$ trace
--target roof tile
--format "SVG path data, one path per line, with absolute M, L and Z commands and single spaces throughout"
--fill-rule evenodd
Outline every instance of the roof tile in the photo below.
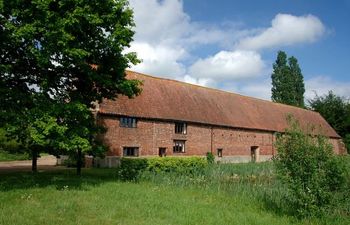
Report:
M 140 95 L 132 99 L 125 96 L 120 96 L 115 100 L 105 100 L 101 103 L 99 112 L 108 114 L 125 115 L 136 117 L 184 121 L 223 126 L 242 128 L 282 132 L 289 126 L 286 119 L 289 114 L 296 118 L 303 128 L 310 127 L 314 127 L 314 132 L 319 133 L 331 137 L 339 138 L 339 136 L 334 130 L 323 118 L 319 113 L 312 111 L 296 107 L 272 102 L 214 89 L 208 88 L 168 79 L 154 77 L 130 71 L 127 71 L 127 79 L 137 79 L 143 81 L 142 92 Z

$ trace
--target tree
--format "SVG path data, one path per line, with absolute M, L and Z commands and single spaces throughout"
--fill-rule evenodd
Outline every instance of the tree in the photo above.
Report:
M 343 139 L 347 147 L 348 152 L 350 153 L 350 103 L 344 98 L 336 95 L 330 90 L 327 95 L 321 96 L 316 95 L 315 98 L 308 101 L 311 109 L 315 111 L 320 113 L 323 117 L 335 130 Z
M 57 125 L 65 128 L 65 134 L 68 138 L 59 142 L 45 142 L 41 143 L 43 149 L 52 145 L 57 149 L 74 151 L 78 154 L 92 150 L 93 141 L 90 134 L 96 127 L 92 126 L 94 119 L 90 109 L 94 107 L 93 103 L 98 102 L 105 98 L 115 98 L 117 94 L 124 94 L 131 97 L 141 92 L 139 80 L 126 80 L 124 70 L 130 65 L 138 62 L 135 53 L 124 53 L 125 48 L 129 47 L 133 34 L 132 28 L 134 25 L 131 11 L 126 0 L 111 0 L 101 1 L 79 0 L 31 0 L 0 1 L 0 68 L 1 72 L 0 91 L 1 97 L 0 101 L 1 127 L 10 124 L 24 131 L 28 131 L 35 121 L 27 119 L 33 117 L 33 108 L 38 115 L 34 118 L 41 118 L 49 124 L 53 122 L 50 118 L 54 118 Z M 59 112 L 65 112 L 59 115 L 54 110 L 44 111 L 48 103 L 52 109 L 60 108 Z M 27 142 L 32 143 L 34 137 L 27 132 L 21 132 L 27 137 Z M 46 100 L 34 102 L 38 95 Z M 51 140 L 55 138 L 49 135 Z
M 273 72 L 271 76 L 272 80 L 272 101 L 282 103 L 299 107 L 304 107 L 304 98 L 305 88 L 302 74 L 297 59 L 293 56 L 287 59 L 286 53 L 282 51 L 279 51 L 277 57 L 276 61 L 273 65 Z
M 293 79 L 294 84 L 293 88 L 294 94 L 293 105 L 300 107 L 304 107 L 304 99 L 305 87 L 302 73 L 297 60 L 296 58 L 292 56 L 288 59 L 289 69 L 291 77 L 292 81 Z
M 290 205 L 295 212 L 297 216 L 303 217 L 308 216 L 314 216 L 322 213 L 324 209 L 331 204 L 335 191 L 341 191 L 345 184 L 345 168 L 343 162 L 339 160 L 335 157 L 331 146 L 326 138 L 321 136 L 312 136 L 302 131 L 297 121 L 291 118 L 289 121 L 290 126 L 283 134 L 279 134 L 276 141 L 277 153 L 274 159 L 274 163 L 278 177 L 282 182 L 286 184 L 289 193 L 286 197 L 289 202 L 285 205 Z

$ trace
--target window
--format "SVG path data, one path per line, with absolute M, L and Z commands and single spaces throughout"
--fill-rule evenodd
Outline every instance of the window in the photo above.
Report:
M 139 148 L 137 147 L 124 147 L 123 150 L 123 156 L 131 156 L 135 157 L 139 156 Z
M 120 125 L 121 127 L 136 128 L 136 124 L 137 122 L 136 118 L 126 117 L 121 117 L 120 120 Z
M 187 129 L 186 124 L 187 123 L 175 123 L 175 133 L 178 134 L 186 134 L 187 132 L 186 127 Z
M 185 151 L 185 141 L 183 140 L 174 140 L 173 152 L 176 153 L 184 153 Z
M 218 157 L 222 157 L 222 150 L 224 149 L 217 149 L 217 155 Z
M 159 156 L 161 157 L 165 157 L 166 155 L 166 148 L 159 148 Z

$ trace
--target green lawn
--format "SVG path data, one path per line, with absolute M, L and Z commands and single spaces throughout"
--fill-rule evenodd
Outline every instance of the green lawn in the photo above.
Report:
M 300 221 L 280 210 L 278 201 L 281 188 L 273 180 L 271 173 L 271 164 L 266 163 L 257 165 L 248 164 L 244 165 L 225 165 L 211 169 L 205 175 L 192 178 L 177 176 L 148 176 L 138 183 L 122 182 L 117 180 L 115 169 L 92 169 L 84 170 L 81 178 L 77 177 L 74 170 L 70 170 L 51 172 L 43 172 L 36 175 L 29 173 L 14 173 L 0 174 L 0 225 L 60 224 L 64 225 L 93 224 L 148 224 L 153 225 L 162 224 L 235 224 L 239 225 L 250 224 L 282 225 L 287 224 L 349 224 L 350 219 L 349 215 L 340 216 L 332 216 L 320 219 L 313 219 Z

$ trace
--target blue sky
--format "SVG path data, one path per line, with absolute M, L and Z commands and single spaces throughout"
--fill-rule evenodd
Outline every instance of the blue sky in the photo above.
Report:
M 225 90 L 259 98 L 270 99 L 272 62 L 274 62 L 278 49 L 286 52 L 288 56 L 295 56 L 298 60 L 304 76 L 306 87 L 306 98 L 313 98 L 315 92 L 319 95 L 326 94 L 330 89 L 341 96 L 350 97 L 350 74 L 347 69 L 350 64 L 350 27 L 348 23 L 350 19 L 350 0 L 327 1 L 323 0 L 306 1 L 296 0 L 280 1 L 274 0 L 255 1 L 249 0 L 242 1 L 176 0 L 130 0 L 130 4 L 134 11 L 136 27 L 134 40 L 129 51 L 135 51 L 143 61 L 130 69 L 145 73 Z

